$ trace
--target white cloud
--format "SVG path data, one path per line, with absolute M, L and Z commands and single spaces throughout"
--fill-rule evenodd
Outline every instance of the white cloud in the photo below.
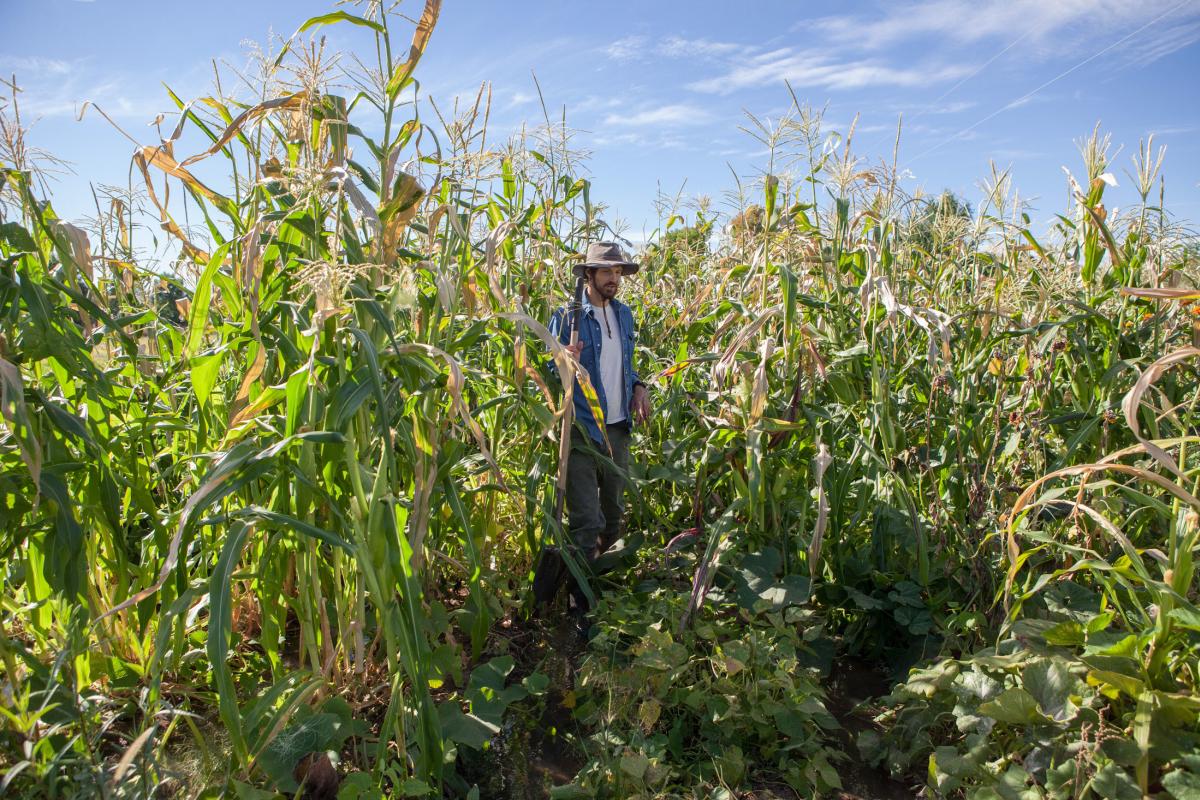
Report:
M 135 97 L 126 91 L 128 87 L 119 82 L 111 80 L 83 87 L 70 80 L 57 84 L 45 82 L 24 86 L 20 96 L 20 106 L 23 117 L 33 120 L 41 118 L 78 116 L 86 101 L 103 109 L 110 117 L 138 121 L 151 121 L 159 112 L 175 111 L 168 97 L 154 96 Z
M 618 61 L 627 61 L 636 59 L 644 56 L 647 44 L 647 37 L 638 35 L 630 35 L 613 42 L 605 48 L 606 54 L 611 58 Z
M 597 147 L 622 147 L 653 151 L 670 150 L 683 150 L 694 151 L 698 149 L 677 136 L 665 133 L 661 133 L 657 135 L 647 135 L 642 132 L 623 132 L 611 134 L 599 133 L 594 135 L 590 142 Z
M 685 104 L 673 104 L 645 110 L 628 115 L 615 113 L 607 115 L 604 120 L 604 124 L 610 126 L 623 126 L 636 127 L 651 126 L 674 127 L 707 123 L 711 115 L 703 109 Z
M 828 54 L 782 48 L 749 59 L 731 68 L 724 74 L 690 83 L 687 87 L 700 92 L 726 95 L 747 87 L 782 83 L 787 79 L 796 89 L 821 88 L 832 90 L 852 89 L 876 86 L 919 87 L 959 77 L 966 73 L 967 67 L 961 65 L 892 67 L 872 60 L 834 61 Z
M 506 110 L 525 105 L 536 99 L 536 95 L 519 91 L 515 91 L 511 95 L 505 107 Z
M 616 134 L 598 134 L 593 137 L 593 141 L 597 146 L 620 145 L 627 145 L 644 146 L 649 144 L 649 140 L 640 133 L 618 133 Z
M 935 0 L 919 4 L 895 4 L 872 16 L 833 16 L 801 23 L 806 28 L 815 28 L 841 44 L 870 49 L 878 49 L 921 36 L 939 37 L 940 44 L 969 44 L 992 38 L 1010 42 L 1025 40 L 1046 54 L 1061 51 L 1068 38 L 1086 37 L 1093 41 L 1096 36 L 1118 31 L 1129 32 L 1163 14 L 1174 19 L 1195 18 L 1198 9 L 1195 4 L 1183 8 L 1177 0 L 1141 0 L 1135 3 L 1121 0 Z
M 60 76 L 71 74 L 77 66 L 65 60 L 39 57 L 29 57 L 0 54 L 0 70 L 16 73 L 19 85 L 23 77 Z
M 672 58 L 691 57 L 710 57 L 730 54 L 742 50 L 753 49 L 737 43 L 713 41 L 705 38 L 695 39 L 687 39 L 676 35 L 672 35 L 661 39 L 656 48 L 656 52 L 661 55 Z
M 583 113 L 604 110 L 608 110 L 620 107 L 626 102 L 619 97 L 604 97 L 596 95 L 587 95 L 579 101 L 567 104 L 568 111 L 571 113 Z
M 698 58 L 704 59 L 730 55 L 739 52 L 754 52 L 757 47 L 731 42 L 716 41 L 706 38 L 688 38 L 673 34 L 653 41 L 648 37 L 641 35 L 630 35 L 617 40 L 605 47 L 604 51 L 611 59 L 624 62 L 629 61 L 644 60 L 654 57 L 675 59 Z
M 87 59 L 72 59 L 28 58 L 0 55 L 0 70 L 14 70 L 21 91 L 18 97 L 22 117 L 34 122 L 38 119 L 76 117 L 83 111 L 85 102 L 101 108 L 106 114 L 127 124 L 149 122 L 161 113 L 171 116 L 179 111 L 158 83 L 144 80 L 145 76 L 132 77 L 127 74 L 99 70 Z M 183 98 L 191 96 L 207 83 L 207 75 L 201 72 L 181 75 L 173 85 Z M 100 119 L 94 110 L 85 114 L 88 120 Z
M 1151 135 L 1158 136 L 1164 136 L 1188 134 L 1200 131 L 1200 124 L 1185 124 L 1181 125 L 1164 126 L 1148 130 Z
M 1129 47 L 1129 62 L 1135 66 L 1144 66 L 1194 44 L 1200 40 L 1200 22 L 1179 24 L 1156 32 L 1152 35 L 1147 34 L 1144 41 L 1138 42 L 1136 47 Z

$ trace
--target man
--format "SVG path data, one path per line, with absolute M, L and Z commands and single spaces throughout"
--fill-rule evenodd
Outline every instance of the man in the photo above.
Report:
M 576 266 L 576 273 L 584 276 L 587 284 L 578 318 L 565 308 L 555 312 L 549 328 L 560 339 L 585 368 L 598 398 L 601 417 L 598 421 L 577 381 L 573 391 L 575 419 L 567 468 L 566 504 L 571 538 L 579 554 L 589 563 L 618 539 L 624 507 L 625 474 L 629 463 L 631 421 L 646 422 L 651 410 L 647 389 L 633 369 L 635 329 L 632 311 L 616 299 L 622 276 L 636 273 L 640 266 L 627 258 L 616 243 L 589 244 L 584 262 Z M 577 587 L 572 588 L 575 611 L 586 610 L 586 601 Z M 571 327 L 575 318 L 579 319 L 578 343 L 570 347 Z

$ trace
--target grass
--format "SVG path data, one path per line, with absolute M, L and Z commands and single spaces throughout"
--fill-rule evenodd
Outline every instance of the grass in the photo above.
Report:
M 0 520 L 3 524 L 4 787 L 31 796 L 294 792 L 314 754 L 331 753 L 349 792 L 469 796 L 466 765 L 512 716 L 550 691 L 536 663 L 506 661 L 500 628 L 529 625 L 528 574 L 543 542 L 558 539 L 553 510 L 560 403 L 548 359 L 569 375 L 575 366 L 542 326 L 570 291 L 572 254 L 611 234 L 564 124 L 551 121 L 506 143 L 487 140 L 488 97 L 423 118 L 414 68 L 434 32 L 441 4 L 429 0 L 411 38 L 400 17 L 339 11 L 307 21 L 286 51 L 265 59 L 262 99 L 248 106 L 219 94 L 180 107 L 178 132 L 137 152 L 139 187 L 114 198 L 86 230 L 57 219 L 12 102 L 6 111 L 0 235 Z M 1134 158 L 1141 205 L 1112 216 L 1104 207 L 1110 144 L 1099 131 L 1083 141 L 1074 201 L 1048 233 L 1033 228 L 1006 172 L 993 172 L 974 211 L 952 198 L 906 197 L 891 162 L 871 163 L 799 101 L 782 120 L 748 126 L 770 152 L 762 179 L 736 188 L 728 225 L 709 206 L 669 208 L 627 296 L 639 322 L 638 363 L 652 385 L 657 414 L 637 436 L 628 532 L 640 551 L 635 569 L 592 581 L 604 601 L 573 699 L 588 761 L 569 791 L 606 796 L 835 791 L 846 755 L 822 705 L 823 684 L 844 656 L 870 661 L 898 682 L 861 741 L 862 757 L 942 796 L 1187 797 L 1196 781 L 1196 515 L 1194 327 L 1196 240 L 1162 208 L 1161 154 L 1147 141 Z M 305 37 L 329 24 L 364 26 L 377 38 L 376 64 L 346 68 Z M 168 266 L 143 263 L 134 232 L 153 223 L 174 239 L 180 255 Z M 172 765 L 179 751 L 203 754 L 191 778 Z M 692 527 L 691 549 L 663 548 Z

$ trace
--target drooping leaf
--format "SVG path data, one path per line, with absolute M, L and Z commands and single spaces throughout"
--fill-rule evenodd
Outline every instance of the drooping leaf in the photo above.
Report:
M 389 98 L 395 99 L 403 88 L 407 85 L 414 71 L 428 44 L 440 12 L 441 0 L 426 0 L 425 6 L 413 35 L 407 60 L 404 64 L 394 68 L 391 76 L 386 87 L 386 93 Z
M 498 726 L 488 723 L 472 714 L 464 713 L 456 700 L 449 700 L 438 705 L 438 714 L 443 738 L 481 751 L 484 747 L 499 730 Z
M 1041 712 L 1036 699 L 1027 691 L 1021 688 L 1010 688 L 1003 692 L 993 700 L 979 705 L 980 713 L 985 714 L 1000 722 L 1014 725 L 1045 724 L 1054 722 Z
M 1080 692 L 1080 682 L 1070 671 L 1066 663 L 1058 659 L 1044 658 L 1033 661 L 1026 665 L 1022 673 L 1023 686 L 1036 700 L 1041 710 L 1047 715 L 1059 721 L 1065 722 L 1073 717 L 1078 709 L 1069 697 Z

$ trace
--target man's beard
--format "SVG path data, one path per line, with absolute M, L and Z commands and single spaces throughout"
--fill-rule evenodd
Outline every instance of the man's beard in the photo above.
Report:
M 610 300 L 614 298 L 618 291 L 619 286 L 615 283 L 609 284 L 597 284 L 596 288 L 601 297 L 606 300 Z

